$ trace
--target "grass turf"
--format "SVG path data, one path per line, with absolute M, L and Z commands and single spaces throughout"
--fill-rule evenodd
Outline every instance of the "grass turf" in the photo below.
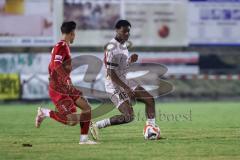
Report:
M 54 160 L 100 159 L 108 160 L 113 159 L 168 159 L 180 160 L 195 159 L 207 160 L 236 159 L 240 159 L 240 102 L 201 102 L 189 103 L 183 102 L 181 103 L 158 103 L 156 108 L 157 112 L 157 124 L 161 126 L 162 136 L 166 138 L 159 141 L 147 141 L 143 139 L 142 130 L 145 124 L 144 113 L 144 106 L 140 104 L 134 106 L 136 116 L 135 121 L 127 125 L 115 126 L 100 130 L 101 138 L 100 144 L 96 145 L 78 145 L 79 135 L 79 126 L 72 127 L 66 126 L 47 118 L 39 129 L 34 128 L 34 122 L 37 106 L 29 104 L 23 105 L 14 105 L 0 104 L 0 160 L 33 160 L 45 160 L 49 159 Z M 115 110 L 97 119 L 116 114 Z M 32 147 L 23 147 L 22 144 L 32 144 Z

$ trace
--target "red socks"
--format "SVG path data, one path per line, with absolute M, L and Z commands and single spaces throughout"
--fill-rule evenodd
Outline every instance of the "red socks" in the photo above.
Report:
M 89 128 L 91 117 L 91 111 L 87 111 L 89 112 L 81 113 L 80 118 L 81 133 L 82 136 L 84 133 L 84 135 L 88 134 Z

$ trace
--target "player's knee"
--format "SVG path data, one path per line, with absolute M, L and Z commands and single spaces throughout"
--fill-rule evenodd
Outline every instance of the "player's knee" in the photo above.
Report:
M 68 122 L 69 127 L 70 126 L 74 126 L 78 124 L 78 122 L 76 121 L 71 121 L 73 122 Z
M 75 103 L 81 110 L 86 112 L 87 111 L 91 110 L 90 104 L 89 104 L 87 99 L 84 97 L 79 97 L 75 102 Z
M 84 104 L 86 105 L 82 105 L 82 111 L 85 112 L 90 112 L 91 110 L 91 108 L 89 104 Z
M 85 109 L 85 111 L 90 112 L 91 110 L 91 109 L 90 105 L 87 105 Z
M 155 103 L 155 101 L 152 95 L 149 99 L 149 103 L 152 105 L 156 104 Z
M 78 124 L 79 123 L 78 120 L 77 115 L 68 114 L 67 116 L 66 114 L 66 119 L 65 117 L 67 124 L 67 125 L 72 126 L 74 126 Z

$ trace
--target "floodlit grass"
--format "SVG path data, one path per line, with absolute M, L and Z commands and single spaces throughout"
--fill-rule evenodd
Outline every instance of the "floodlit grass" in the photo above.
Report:
M 47 118 L 39 129 L 34 127 L 34 122 L 37 106 L 32 104 L 10 105 L 4 104 L 0 105 L 0 159 L 3 160 L 29 160 L 58 160 L 101 159 L 107 160 L 114 159 L 156 159 L 167 160 L 172 159 L 176 160 L 199 159 L 203 160 L 240 159 L 240 102 L 195 102 L 196 103 L 158 103 L 156 108 L 157 112 L 157 124 L 160 126 L 164 139 L 157 141 L 147 141 L 143 139 L 142 130 L 145 124 L 144 113 L 144 107 L 141 103 L 134 106 L 135 114 L 135 121 L 127 125 L 115 126 L 100 130 L 101 141 L 99 145 L 79 145 L 79 126 L 70 127 L 66 126 Z M 98 118 L 99 119 L 118 113 L 115 109 L 108 114 Z M 32 147 L 23 147 L 24 142 L 26 144 L 32 144 Z M 54 108 L 51 104 L 50 108 Z

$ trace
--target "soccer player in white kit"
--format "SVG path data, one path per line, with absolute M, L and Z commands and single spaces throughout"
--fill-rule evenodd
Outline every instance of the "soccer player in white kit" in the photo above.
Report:
M 106 119 L 101 120 L 91 124 L 90 130 L 94 138 L 94 139 L 98 139 L 98 129 L 104 128 L 113 125 L 118 125 L 130 122 L 134 120 L 134 113 L 131 102 L 133 100 L 137 100 L 143 102 L 145 105 L 145 109 L 147 120 L 146 124 L 155 126 L 155 102 L 153 96 L 149 93 L 142 87 L 134 81 L 130 81 L 126 79 L 126 75 L 131 64 L 137 61 L 138 57 L 137 53 L 130 56 L 125 42 L 127 41 L 130 35 L 131 24 L 126 20 L 119 20 L 115 26 L 116 32 L 116 36 L 108 44 L 105 49 L 104 61 L 105 65 L 106 74 L 105 85 L 106 90 L 108 93 L 111 100 L 121 113 L 120 115 L 116 115 Z

